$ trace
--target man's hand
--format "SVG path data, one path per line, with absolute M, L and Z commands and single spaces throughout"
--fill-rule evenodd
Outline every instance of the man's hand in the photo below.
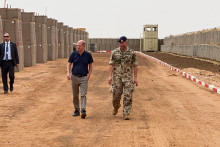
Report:
M 111 86 L 112 81 L 112 77 L 110 76 L 108 80 L 108 82 Z
M 87 76 L 88 82 L 90 78 L 90 74 L 87 74 Z
M 67 74 L 67 79 L 70 80 L 71 79 L 71 75 L 69 74 Z
M 16 68 L 20 67 L 19 66 L 19 64 L 16 64 Z
M 137 87 L 138 85 L 138 80 L 136 79 L 134 79 L 134 83 Z

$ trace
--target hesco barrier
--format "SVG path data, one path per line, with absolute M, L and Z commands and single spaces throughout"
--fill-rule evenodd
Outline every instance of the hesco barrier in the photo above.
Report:
M 63 23 L 58 23 L 58 57 L 60 58 L 64 58 L 64 34 L 63 27 Z
M 69 28 L 69 52 L 67 56 L 68 58 L 70 56 L 73 51 L 73 28 Z
M 47 35 L 47 25 L 46 27 L 47 17 L 45 16 L 35 16 L 35 22 L 36 36 L 37 52 L 37 63 L 43 63 L 47 62 L 48 58 L 48 52 Z
M 63 27 L 64 31 L 64 58 L 69 58 L 68 53 L 69 55 L 69 35 L 68 26 L 64 25 Z

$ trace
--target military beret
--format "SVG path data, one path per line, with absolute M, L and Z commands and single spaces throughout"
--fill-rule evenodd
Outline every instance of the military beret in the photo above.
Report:
M 127 41 L 127 38 L 125 36 L 121 36 L 118 40 L 118 42 L 123 42 Z

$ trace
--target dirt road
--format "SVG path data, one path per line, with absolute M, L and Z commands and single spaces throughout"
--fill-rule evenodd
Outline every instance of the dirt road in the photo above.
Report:
M 220 95 L 209 90 L 198 84 L 184 78 L 177 73 L 166 68 L 151 60 L 139 56 L 139 74 L 138 72 L 139 85 L 134 93 L 133 106 L 130 120 L 122 120 L 122 108 L 120 108 L 117 116 L 112 115 L 111 93 L 109 91 L 110 87 L 107 82 L 108 76 L 108 62 L 110 54 L 98 53 L 92 55 L 94 59 L 93 72 L 89 84 L 89 88 L 87 104 L 87 119 L 82 119 L 79 117 L 72 117 L 73 108 L 72 101 L 72 94 L 70 82 L 66 78 L 66 67 L 67 59 L 59 59 L 43 64 L 38 64 L 33 67 L 29 67 L 20 72 L 16 73 L 16 78 L 14 88 L 14 92 L 7 95 L 0 91 L 0 147 L 17 146 L 110 146 L 155 146 L 159 147 L 164 146 L 205 146 L 216 147 L 220 146 Z M 0 83 L 0 89 L 2 89 L 2 83 Z

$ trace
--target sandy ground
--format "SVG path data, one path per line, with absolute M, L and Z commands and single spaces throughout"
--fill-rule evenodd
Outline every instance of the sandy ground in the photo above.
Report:
M 22 71 L 16 73 L 14 92 L 6 95 L 0 90 L 0 147 L 17 146 L 104 146 L 110 147 L 115 146 L 148 146 L 152 147 L 173 146 L 201 146 L 220 147 L 220 95 L 211 91 L 204 87 L 183 77 L 179 74 L 166 68 L 151 60 L 138 56 L 139 66 L 138 78 L 139 80 L 139 85 L 134 93 L 133 103 L 133 107 L 130 120 L 122 120 L 122 108 L 119 109 L 118 115 L 112 116 L 112 96 L 109 90 L 110 87 L 107 82 L 108 76 L 108 62 L 110 54 L 100 53 L 93 53 L 94 62 L 93 71 L 89 84 L 88 98 L 87 103 L 87 119 L 82 119 L 79 117 L 72 117 L 73 110 L 71 84 L 66 78 L 66 67 L 67 59 L 59 59 L 43 64 L 38 64 L 35 66 L 26 68 Z M 0 89 L 2 89 L 2 83 L 0 83 Z

